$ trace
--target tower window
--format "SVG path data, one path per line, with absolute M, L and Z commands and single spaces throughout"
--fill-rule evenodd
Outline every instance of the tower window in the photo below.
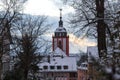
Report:
M 59 33 L 59 36 L 61 36 L 61 33 Z
M 64 32 L 63 35 L 61 36 L 64 36 Z
M 61 50 L 62 48 L 62 44 L 60 40 L 58 46 Z

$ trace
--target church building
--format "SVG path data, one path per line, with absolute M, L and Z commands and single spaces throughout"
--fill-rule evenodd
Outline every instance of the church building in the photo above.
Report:
M 40 80 L 43 80 L 41 79 L 46 80 L 77 80 L 77 62 L 75 57 L 71 56 L 69 56 L 69 35 L 68 37 L 66 29 L 63 27 L 62 14 L 62 9 L 60 9 L 60 19 L 58 28 L 56 29 L 53 36 L 52 37 L 52 48 L 53 50 L 51 54 L 50 54 L 46 57 L 46 61 L 43 61 L 43 62 L 39 64 L 39 68 L 40 68 L 38 76 Z

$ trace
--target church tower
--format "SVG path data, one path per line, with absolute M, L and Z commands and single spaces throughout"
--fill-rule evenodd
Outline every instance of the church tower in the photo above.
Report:
M 53 45 L 52 43 L 53 51 L 58 47 L 62 50 L 64 51 L 62 52 L 65 52 L 68 57 L 69 55 L 69 36 L 67 35 L 67 31 L 66 30 L 63 26 L 62 15 L 62 9 L 60 9 L 60 16 L 59 27 L 55 30 L 54 34 L 53 38 L 52 36 L 53 42 L 52 41 Z

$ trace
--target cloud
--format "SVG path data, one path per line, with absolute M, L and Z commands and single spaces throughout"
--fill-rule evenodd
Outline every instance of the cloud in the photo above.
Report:
M 50 17 L 51 15 L 51 17 L 55 17 L 57 19 L 59 16 L 59 8 L 62 8 L 63 10 L 63 15 L 67 14 L 71 12 L 74 12 L 74 9 L 68 5 L 63 5 L 61 1 L 59 0 L 28 0 L 28 2 L 26 4 L 25 8 L 24 13 L 35 15 L 46 15 Z M 96 44 L 95 42 L 91 41 L 87 38 L 82 39 L 78 38 L 74 35 L 73 34 L 69 34 L 70 44 L 70 53 L 78 53 L 79 51 L 80 50 L 86 52 L 87 46 L 95 46 Z M 47 34 L 46 35 L 46 39 L 53 41 L 52 40 L 52 34 L 53 33 L 49 33 Z M 57 25 L 49 30 L 51 30 L 51 32 L 55 29 L 56 26 L 58 27 L 58 24 L 55 24 Z M 51 20 L 49 21 L 54 22 L 55 22 L 57 21 Z
M 75 36 L 76 35 L 70 34 L 69 35 L 70 39 L 69 37 L 70 42 L 74 44 L 74 46 L 77 46 L 75 47 L 77 51 L 75 52 L 79 52 L 80 49 L 82 51 L 85 52 L 87 51 L 87 46 L 96 46 L 97 45 L 95 41 L 91 41 L 90 39 L 86 38 L 82 38 L 82 39 Z
M 87 38 L 84 38 L 80 39 L 82 38 L 77 38 L 75 35 L 71 34 L 69 34 L 70 40 L 72 42 L 80 46 L 95 46 L 96 44 L 96 43 L 91 41 Z
M 69 41 L 70 47 L 69 45 L 70 50 L 69 48 L 71 54 L 72 53 L 79 53 L 79 51 L 81 51 L 86 52 L 87 50 L 87 46 L 96 46 L 97 45 L 95 41 L 92 41 L 87 38 L 82 38 L 84 39 L 78 38 L 74 35 L 72 34 L 68 34 L 69 36 Z M 52 43 L 52 37 L 53 33 L 52 33 L 45 34 L 46 38 L 45 36 L 46 39 L 51 41 Z
M 53 1 L 55 0 L 28 0 L 28 1 L 25 6 L 24 13 L 35 15 L 44 15 L 53 16 L 57 16 L 58 18 L 59 14 L 59 8 L 63 8 L 63 15 L 69 13 L 69 12 L 73 12 L 75 10 L 73 8 L 67 5 L 61 5 L 63 4 L 58 1 L 60 0 L 56 1 L 58 0 Z
M 55 8 L 54 4 L 50 0 L 28 0 L 28 1 L 25 7 L 25 10 L 24 11 L 25 13 L 32 14 L 32 15 L 48 15 L 49 14 L 49 15 L 56 15 L 57 13 L 53 11 L 57 9 Z M 54 13 L 53 12 L 54 12 Z

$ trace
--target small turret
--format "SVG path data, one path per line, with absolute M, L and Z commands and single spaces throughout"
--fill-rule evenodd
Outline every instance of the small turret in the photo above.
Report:
M 66 30 L 63 26 L 62 15 L 62 9 L 60 9 L 60 15 L 59 26 L 55 31 L 55 36 L 60 37 L 58 36 L 63 36 L 63 37 L 67 36 L 67 31 Z

